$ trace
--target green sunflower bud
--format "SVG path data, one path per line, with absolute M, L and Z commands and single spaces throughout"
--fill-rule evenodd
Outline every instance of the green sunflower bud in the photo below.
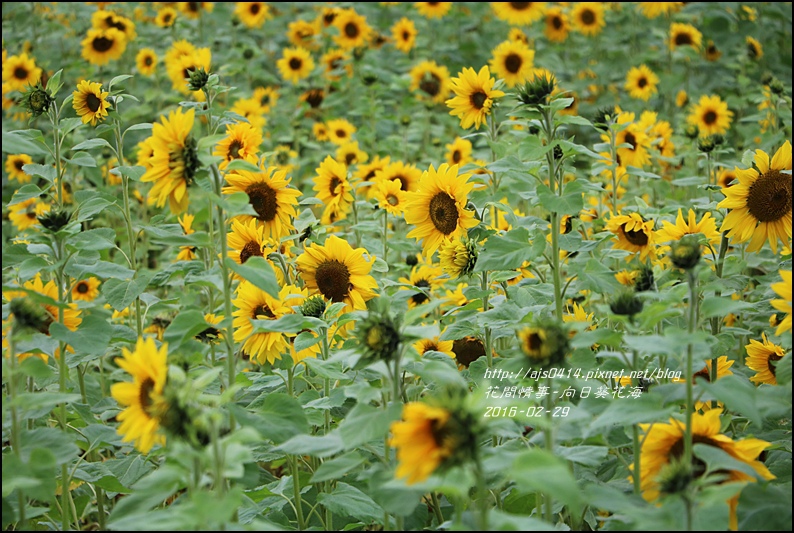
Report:
M 53 233 L 56 233 L 67 225 L 70 219 L 71 215 L 66 209 L 51 209 L 36 218 L 43 227 Z
M 596 128 L 603 131 L 607 131 L 610 125 L 615 123 L 617 114 L 613 106 L 598 109 L 596 112 L 592 122 Z
M 396 324 L 387 312 L 370 311 L 367 316 L 359 325 L 357 329 L 357 335 L 364 360 L 371 362 L 379 360 L 390 361 L 398 356 L 401 337 Z
M 41 80 L 34 86 L 29 86 L 23 95 L 21 100 L 21 104 L 27 111 L 31 113 L 32 117 L 37 117 L 47 112 L 55 101 L 52 95 L 41 85 Z
M 643 307 L 643 301 L 636 296 L 634 290 L 628 289 L 621 292 L 614 298 L 610 304 L 610 309 L 614 314 L 632 317 L 634 315 L 642 311 Z
M 699 128 L 693 124 L 688 124 L 684 131 L 684 135 L 688 138 L 693 140 L 698 138 L 699 134 Z
M 659 473 L 660 488 L 660 492 L 664 494 L 679 494 L 685 492 L 689 487 L 695 477 L 691 466 L 679 459 L 674 459 L 662 468 Z
M 49 334 L 49 327 L 53 320 L 45 308 L 26 297 L 12 299 L 9 305 L 9 310 L 14 316 L 14 322 L 20 329 L 31 329 L 45 334 Z
M 525 105 L 532 107 L 536 107 L 547 104 L 548 100 L 555 88 L 556 81 L 553 75 L 544 74 L 535 77 L 532 81 L 527 82 L 518 89 L 518 100 Z
M 300 308 L 300 313 L 304 316 L 317 318 L 321 318 L 326 308 L 326 303 L 323 297 L 318 295 L 306 299 Z
M 676 267 L 685 270 L 691 270 L 697 265 L 701 257 L 701 246 L 698 238 L 694 235 L 686 235 L 678 241 L 671 244 L 670 259 Z
M 207 83 L 209 79 L 209 74 L 205 71 L 203 67 L 198 67 L 200 68 L 190 70 L 188 78 L 188 87 L 190 91 L 199 91 L 205 89 Z
M 541 319 L 529 325 L 518 331 L 519 342 L 522 351 L 533 368 L 541 368 L 553 366 L 561 366 L 569 350 L 569 334 L 565 327 L 554 319 Z
M 655 285 L 653 269 L 649 266 L 643 264 L 638 271 L 635 279 L 634 290 L 637 292 L 652 291 Z

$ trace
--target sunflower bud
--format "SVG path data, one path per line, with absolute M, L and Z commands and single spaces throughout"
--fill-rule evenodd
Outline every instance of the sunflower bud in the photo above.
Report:
M 532 81 L 525 82 L 524 86 L 518 89 L 518 99 L 524 104 L 531 107 L 537 107 L 548 103 L 548 99 L 554 90 L 556 81 L 553 75 L 544 74 L 535 77 Z
M 559 145 L 555 145 L 553 149 L 553 156 L 555 160 L 559 160 L 563 158 L 564 154 L 562 149 Z
M 317 318 L 321 318 L 326 308 L 326 303 L 323 297 L 318 295 L 309 298 L 304 301 L 300 308 L 300 313 L 304 316 Z
M 53 233 L 56 233 L 67 225 L 70 219 L 71 215 L 66 209 L 52 209 L 51 210 L 37 217 L 37 219 L 43 227 Z
M 28 298 L 23 297 L 12 299 L 9 305 L 10 312 L 14 315 L 15 323 L 19 328 L 28 328 L 45 334 L 49 334 L 49 327 L 53 320 L 52 318 L 42 306 L 37 304 Z
M 774 94 L 778 96 L 782 96 L 785 92 L 785 88 L 782 82 L 779 79 L 775 78 L 770 81 L 769 85 L 770 91 Z
M 192 184 L 197 171 L 202 167 L 199 159 L 196 140 L 191 136 L 186 139 L 182 154 L 185 167 L 184 172 L 185 180 L 188 186 Z
M 569 335 L 566 329 L 557 321 L 550 319 L 543 319 L 518 331 L 518 335 L 521 349 L 533 368 L 540 368 L 562 365 L 569 350 Z
M 474 269 L 477 259 L 477 250 L 476 243 L 465 238 L 461 240 L 452 240 L 442 245 L 439 252 L 439 261 L 444 272 L 454 279 L 469 275 Z
M 34 86 L 29 86 L 21 98 L 21 105 L 31 113 L 32 117 L 37 117 L 47 112 L 55 100 L 50 94 L 42 85 L 41 80 Z
M 190 91 L 199 91 L 205 89 L 207 83 L 209 79 L 209 74 L 205 71 L 203 67 L 198 67 L 200 68 L 190 70 L 188 78 L 188 87 Z
M 610 308 L 613 313 L 617 315 L 622 315 L 631 317 L 643 310 L 643 301 L 636 296 L 634 290 L 629 289 L 619 293 L 610 304 Z
M 693 140 L 699 137 L 699 129 L 696 125 L 692 124 L 688 124 L 684 131 L 684 135 L 688 138 Z
M 369 311 L 367 318 L 361 322 L 358 328 L 358 337 L 364 360 L 371 362 L 380 360 L 389 362 L 397 356 L 401 340 L 399 331 L 391 316 L 386 312 Z
M 418 264 L 418 259 L 416 255 L 407 255 L 405 261 L 406 265 L 410 266 L 414 266 Z
M 716 147 L 713 139 L 710 135 L 709 137 L 703 137 L 698 139 L 697 143 L 699 151 L 703 153 L 709 153 L 713 151 Z
M 246 48 L 243 52 L 243 57 L 245 60 L 249 60 L 253 58 L 254 56 L 254 50 L 250 48 Z
M 664 494 L 679 494 L 686 491 L 694 479 L 694 475 L 691 466 L 679 459 L 673 459 L 659 471 L 660 492 Z
M 654 289 L 654 277 L 653 268 L 643 264 L 637 272 L 634 285 L 634 291 L 639 292 L 650 291 Z
M 614 107 L 607 107 L 597 110 L 592 122 L 596 128 L 603 131 L 607 131 L 610 125 L 614 124 L 617 116 Z
M 367 74 L 363 76 L 362 80 L 366 86 L 370 86 L 374 84 L 374 83 L 378 81 L 378 77 L 375 75 L 371 74 Z
M 678 241 L 671 244 L 670 258 L 675 266 L 683 270 L 691 270 L 697 265 L 701 257 L 701 247 L 696 236 L 692 235 L 686 235 Z

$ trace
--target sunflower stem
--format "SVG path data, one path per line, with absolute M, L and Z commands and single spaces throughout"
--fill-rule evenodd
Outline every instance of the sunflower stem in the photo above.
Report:
M 298 527 L 300 531 L 304 531 L 306 526 L 302 506 L 302 500 L 299 476 L 299 466 L 297 456 L 290 455 L 290 462 L 293 480 L 293 486 L 294 502 Z
M 553 449 L 554 445 L 552 422 L 553 398 L 551 392 L 545 398 L 546 407 L 547 423 L 548 425 L 544 432 L 545 447 L 550 454 L 554 453 Z M 546 493 L 544 496 L 545 506 L 545 519 L 550 523 L 552 522 L 553 512 L 552 514 L 553 500 L 550 494 Z M 552 391 L 552 378 L 548 376 L 546 382 L 549 392 Z
M 383 213 L 383 230 L 382 237 L 383 255 L 383 259 L 388 265 L 388 213 L 384 208 Z
M 489 510 L 488 499 L 488 492 L 487 490 L 485 474 L 480 460 L 478 459 L 476 463 L 477 489 L 480 500 L 480 516 L 479 520 L 480 522 L 479 527 L 481 531 L 489 531 L 488 521 L 489 523 L 488 514 Z
M 14 327 L 12 322 L 7 335 L 9 366 L 10 366 L 8 391 L 12 426 L 11 429 L 11 443 L 17 459 L 21 460 L 21 439 L 19 419 L 16 405 L 14 401 L 16 396 L 17 386 L 17 357 L 13 340 Z M 19 513 L 19 517 L 15 529 L 23 531 L 26 527 L 26 499 L 22 487 L 17 490 Z
M 692 454 L 693 442 L 692 421 L 694 408 L 693 387 L 693 382 L 692 378 L 693 372 L 693 347 L 691 341 L 687 345 L 685 377 L 687 377 L 686 382 L 686 404 L 685 425 L 684 448 L 684 464 L 688 466 L 692 464 Z M 696 300 L 698 296 L 697 291 L 697 279 L 694 269 L 690 269 L 687 273 L 687 279 L 690 291 L 689 298 L 689 313 L 688 332 L 690 336 L 695 332 L 697 321 L 697 307 Z M 689 525 L 691 529 L 691 520 Z
M 562 290 L 560 272 L 559 247 L 559 223 L 558 214 L 555 210 L 550 213 L 552 254 L 550 265 L 552 269 L 556 318 L 561 321 L 563 314 L 562 305 Z M 552 193 L 558 196 L 562 194 L 562 184 L 557 184 L 557 170 L 553 150 L 550 150 L 546 155 L 549 173 L 549 187 Z M 550 146 L 554 142 L 555 133 L 553 122 L 553 114 L 550 109 L 543 109 L 543 128 L 547 142 Z
M 487 312 L 489 307 L 489 299 L 490 293 L 488 279 L 488 272 L 483 270 L 481 277 L 481 289 L 483 292 L 482 300 L 483 304 L 483 313 Z M 485 349 L 487 365 L 488 368 L 492 368 L 493 362 L 491 328 L 486 326 L 484 331 L 485 335 Z
M 437 493 L 433 490 L 431 493 L 431 507 L 437 521 L 437 528 L 444 522 L 444 518 L 440 508 L 440 504 Z

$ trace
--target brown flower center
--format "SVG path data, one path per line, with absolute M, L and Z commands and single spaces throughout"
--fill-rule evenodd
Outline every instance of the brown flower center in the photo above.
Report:
M 14 73 L 14 77 L 20 80 L 24 80 L 27 79 L 28 75 L 28 70 L 23 67 L 19 66 L 15 68 Z
M 431 200 L 429 204 L 429 217 L 437 230 L 446 235 L 453 233 L 457 228 L 459 215 L 457 206 L 455 200 L 448 194 L 444 192 L 438 192 Z
M 456 165 L 461 160 L 462 156 L 461 152 L 459 150 L 455 150 L 452 155 L 452 160 Z
M 648 243 L 648 235 L 642 230 L 633 230 L 625 231 L 625 223 L 623 226 L 623 230 L 626 240 L 630 243 L 636 246 L 645 247 Z
M 771 169 L 759 176 L 750 187 L 747 195 L 746 206 L 750 213 L 760 222 L 774 222 L 780 220 L 787 214 L 792 213 L 792 181 L 790 176 L 782 174 L 777 170 Z
M 525 2 L 510 2 L 511 7 L 515 10 L 522 11 L 528 9 L 532 4 L 533 3 Z
M 96 37 L 92 42 L 92 46 L 95 51 L 101 53 L 109 51 L 114 45 L 114 41 L 105 37 Z
M 711 125 L 716 123 L 718 117 L 716 112 L 712 110 L 708 110 L 702 117 L 705 124 L 710 126 Z
M 441 81 L 439 77 L 432 73 L 426 73 L 423 78 L 419 85 L 420 90 L 421 90 L 433 98 L 439 94 L 441 86 Z
M 454 352 L 457 363 L 462 365 L 467 368 L 474 361 L 485 354 L 484 342 L 475 337 L 464 337 L 466 338 L 455 340 L 453 343 L 452 351 Z
M 86 105 L 92 113 L 96 113 L 100 109 L 101 105 L 101 99 L 94 94 L 90 93 L 86 95 Z
M 587 26 L 593 25 L 596 21 L 596 15 L 591 9 L 586 9 L 581 12 L 580 17 L 581 23 Z
M 87 283 L 82 281 L 78 283 L 76 287 L 76 291 L 81 294 L 85 294 L 89 292 L 89 288 Z
M 358 25 L 353 22 L 347 22 L 344 27 L 344 32 L 346 36 L 351 39 L 357 38 L 360 32 Z
M 257 3 L 253 3 L 250 7 L 249 10 L 252 15 L 257 15 L 262 7 Z
M 323 91 L 320 89 L 312 89 L 307 92 L 305 100 L 310 106 L 310 107 L 314 109 L 318 108 L 322 104 L 324 97 Z
M 337 190 L 342 183 L 342 181 L 339 177 L 335 176 L 333 176 L 330 181 L 329 186 L 329 191 L 332 196 L 336 196 L 339 194 Z
M 478 110 L 482 109 L 488 97 L 484 92 L 480 91 L 474 93 L 470 97 L 470 101 L 473 106 Z
M 393 194 L 388 194 L 386 198 L 387 203 L 392 206 L 396 206 L 399 205 L 399 198 Z
M 425 292 L 418 292 L 412 296 L 411 300 L 415 305 L 419 305 L 429 300 L 429 298 Z M 422 289 L 430 288 L 430 283 L 426 279 L 422 279 L 413 284 L 414 286 Z
M 648 85 L 648 81 L 647 78 L 643 77 L 641 77 L 637 82 L 637 86 L 641 89 L 647 86 Z
M 140 386 L 139 393 L 139 402 L 143 410 L 148 413 L 150 408 L 152 405 L 151 393 L 154 390 L 155 384 L 154 380 L 148 377 L 143 380 Z
M 692 45 L 693 43 L 691 35 L 688 33 L 677 33 L 674 38 L 674 43 L 678 46 Z
M 561 18 L 557 16 L 553 16 L 550 21 L 552 26 L 556 30 L 560 30 L 563 26 L 563 22 Z
M 255 241 L 248 241 L 240 252 L 240 263 L 243 264 L 252 256 L 258 256 L 262 257 L 263 253 L 261 247 L 259 243 Z
M 289 66 L 291 70 L 297 71 L 301 69 L 303 63 L 301 59 L 299 58 L 291 58 L 289 61 Z
M 23 160 L 17 160 L 14 162 L 14 166 L 18 171 L 23 172 L 23 167 L 25 163 Z
M 278 209 L 277 196 L 277 192 L 267 184 L 263 183 L 256 183 L 248 187 L 245 192 L 249 195 L 249 202 L 257 213 L 257 219 L 264 222 L 272 221 L 276 217 Z
M 515 74 L 520 70 L 523 62 L 522 58 L 518 54 L 512 53 L 505 58 L 504 65 L 508 72 Z
M 409 41 L 411 36 L 411 35 L 408 31 L 404 31 L 402 34 L 402 39 L 405 41 Z
M 318 266 L 315 273 L 315 277 L 318 288 L 323 295 L 328 299 L 334 302 L 342 302 L 349 292 L 352 287 L 350 283 L 350 273 L 347 266 L 343 263 L 337 260 L 326 260 Z
M 272 311 L 267 304 L 261 304 L 254 309 L 252 314 L 254 319 L 259 319 L 260 317 L 264 317 L 270 319 L 276 318 L 275 314 Z
M 148 66 L 152 66 L 153 62 L 153 58 L 150 56 L 146 56 L 143 61 L 144 65 L 148 67 Z
M 229 145 L 228 154 L 229 159 L 240 159 L 240 150 L 243 146 L 241 142 L 236 139 Z
M 776 377 L 776 364 L 772 364 L 782 359 L 782 357 L 775 354 L 770 354 L 768 358 L 767 363 L 768 368 L 772 375 Z

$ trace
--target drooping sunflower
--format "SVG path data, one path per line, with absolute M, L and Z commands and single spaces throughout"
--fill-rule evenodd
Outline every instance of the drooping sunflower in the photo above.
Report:
M 682 460 L 684 451 L 685 424 L 671 417 L 669 424 L 639 424 L 643 432 L 640 463 L 641 467 L 640 475 L 643 497 L 648 501 L 656 501 L 665 488 L 664 480 L 660 478 L 668 464 Z M 693 444 L 700 444 L 716 448 L 728 454 L 734 459 L 744 463 L 763 479 L 769 480 L 775 477 L 757 457 L 770 443 L 752 437 L 736 442 L 729 437 L 720 433 L 721 424 L 720 419 L 722 409 L 710 409 L 703 414 L 692 413 L 692 434 Z M 726 482 L 755 482 L 757 478 L 740 470 L 721 470 L 727 477 Z M 728 500 L 730 512 L 729 527 L 733 530 L 738 529 L 736 510 L 739 498 L 738 494 Z M 706 472 L 705 464 L 693 457 L 693 465 L 685 465 L 696 479 L 700 477 Z M 633 470 L 633 464 L 629 468 Z
M 308 21 L 299 19 L 288 23 L 287 35 L 288 39 L 293 46 L 300 47 L 309 50 L 316 50 L 319 46 L 317 40 L 321 33 L 321 28 L 318 21 Z
M 93 29 L 108 29 L 113 28 L 118 30 L 124 34 L 127 42 L 133 41 L 137 36 L 134 22 L 129 19 L 111 11 L 101 9 L 93 13 L 91 20 Z
M 461 240 L 454 239 L 446 242 L 441 245 L 439 252 L 439 262 L 442 269 L 450 278 L 456 279 L 467 275 L 471 273 L 476 263 L 477 258 L 476 243 L 467 239 Z
M 89 29 L 85 38 L 81 43 L 82 47 L 82 57 L 87 61 L 93 65 L 102 66 L 110 61 L 119 59 L 126 49 L 127 44 L 127 40 L 124 33 L 112 27 L 107 29 Z
M 241 170 L 235 171 L 226 175 L 226 180 L 230 185 L 223 188 L 223 194 L 231 194 L 237 192 L 244 192 L 248 195 L 250 203 L 257 215 L 239 215 L 240 221 L 247 222 L 253 218 L 264 227 L 264 236 L 277 241 L 289 234 L 293 227 L 292 219 L 296 216 L 297 198 L 301 195 L 300 191 L 290 186 L 291 178 L 286 177 L 286 171 L 271 167 L 261 166 L 261 172 L 257 173 Z
M 750 36 L 746 37 L 747 54 L 750 59 L 754 61 L 758 61 L 764 56 L 762 44 L 756 39 Z
M 405 208 L 406 196 L 406 192 L 402 191 L 400 182 L 396 180 L 380 180 L 370 187 L 373 191 L 374 197 L 378 202 L 379 207 L 389 213 L 401 217 Z
M 792 271 L 779 270 L 782 281 L 770 285 L 771 289 L 783 299 L 774 299 L 770 302 L 773 308 L 787 315 L 777 325 L 775 334 L 779 336 L 784 332 L 792 330 Z
M 575 30 L 587 36 L 594 36 L 601 32 L 606 23 L 605 18 L 605 9 L 604 4 L 595 2 L 578 2 L 573 8 L 570 15 L 572 20 L 572 25 Z
M 453 345 L 453 340 L 440 341 L 438 336 L 437 336 L 431 339 L 426 339 L 420 340 L 414 343 L 413 346 L 419 354 L 421 356 L 422 356 L 429 351 L 434 351 L 442 353 L 453 359 L 455 358 L 455 354 L 452 349 Z
M 451 447 L 452 442 L 443 439 L 443 431 L 451 415 L 449 411 L 439 407 L 433 407 L 421 402 L 410 402 L 403 407 L 403 416 L 401 421 L 392 423 L 390 445 L 397 449 L 397 458 L 399 465 L 395 474 L 399 478 L 407 477 L 407 484 L 420 482 L 428 478 L 455 451 Z
M 334 235 L 330 235 L 323 246 L 312 242 L 296 260 L 297 267 L 310 294 L 320 293 L 329 301 L 346 303 L 345 312 L 366 309 L 366 302 L 376 296 L 377 283 L 370 273 L 372 266 L 372 260 L 363 259 L 365 254 L 370 255 L 364 248 L 353 249 L 348 242 Z
M 366 21 L 366 17 L 359 15 L 354 9 L 350 8 L 341 11 L 334 19 L 333 24 L 339 31 L 338 35 L 334 36 L 334 42 L 343 49 L 351 49 L 365 46 L 369 40 L 373 31 Z
M 341 119 L 334 119 L 326 121 L 326 129 L 328 137 L 328 140 L 337 145 L 341 145 L 350 141 L 352 136 L 356 131 L 356 127 L 347 120 L 343 118 Z
M 483 340 L 475 336 L 467 336 L 453 341 L 453 351 L 459 370 L 469 368 L 470 364 L 486 354 L 485 347 Z
M 567 15 L 560 7 L 554 7 L 546 10 L 545 17 L 545 26 L 544 33 L 551 42 L 561 43 L 567 39 L 570 29 L 570 23 Z
M 644 63 L 639 67 L 633 67 L 629 70 L 624 87 L 628 91 L 631 97 L 647 101 L 651 98 L 652 95 L 657 93 L 657 86 L 659 82 L 659 77 L 649 68 Z
M 347 168 L 345 164 L 337 161 L 328 155 L 316 170 L 317 174 L 314 180 L 314 185 L 313 190 L 317 192 L 317 198 L 321 200 L 326 206 L 347 206 L 352 204 L 354 200 L 352 192 L 352 187 L 347 177 Z
M 369 158 L 368 154 L 359 148 L 358 141 L 350 141 L 341 145 L 340 145 L 335 154 L 336 160 L 348 166 L 366 162 Z
M 401 190 L 407 192 L 412 192 L 417 190 L 418 184 L 422 176 L 422 171 L 412 164 L 406 164 L 401 161 L 395 161 L 388 164 L 381 170 L 375 173 L 375 181 L 399 181 Z
M 751 339 L 749 344 L 745 346 L 747 353 L 747 357 L 745 363 L 748 368 L 757 373 L 749 379 L 755 383 L 761 383 L 777 385 L 776 370 L 777 363 L 787 354 L 784 348 L 768 341 L 765 333 L 762 333 L 762 342 Z
M 424 255 L 431 256 L 443 242 L 461 237 L 470 228 L 478 224 L 473 212 L 466 209 L 469 193 L 475 184 L 467 182 L 471 174 L 458 175 L 458 165 L 441 164 L 437 171 L 431 164 L 429 171 L 423 172 L 417 192 L 411 192 L 406 207 L 405 222 L 416 227 L 407 234 L 407 238 L 415 238 L 422 241 Z
M 349 77 L 353 75 L 353 66 L 350 61 L 351 57 L 350 53 L 345 50 L 337 48 L 338 49 L 332 49 L 322 55 L 320 62 L 324 67 L 324 76 L 330 81 L 337 81 L 341 79 L 340 73 L 343 72 Z
M 492 52 L 492 58 L 488 61 L 495 75 L 503 79 L 508 88 L 512 88 L 521 83 L 527 80 L 533 67 L 535 51 L 530 49 L 527 45 L 519 41 L 514 41 L 508 40 L 499 44 Z
M 19 232 L 39 224 L 38 217 L 46 212 L 50 211 L 51 207 L 48 203 L 43 202 L 34 197 L 9 206 L 9 211 L 8 218 Z
M 409 278 L 403 277 L 399 278 L 400 282 L 414 287 L 419 290 L 413 290 L 405 287 L 401 290 L 411 290 L 415 293 L 408 300 L 408 307 L 413 308 L 429 301 L 432 295 L 432 291 L 439 288 L 443 285 L 444 281 L 442 277 L 443 272 L 440 266 L 429 264 L 419 264 L 412 267 Z
M 700 221 L 696 221 L 696 214 L 693 209 L 689 209 L 687 220 L 684 220 L 680 207 L 674 224 L 668 221 L 662 221 L 662 228 L 656 231 L 656 240 L 661 243 L 679 240 L 686 235 L 695 234 L 702 234 L 712 243 L 718 243 L 722 237 L 717 230 L 715 221 L 712 217 L 710 212 L 706 212 L 703 216 Z
M 461 168 L 473 160 L 472 153 L 472 143 L 468 140 L 457 136 L 453 142 L 444 146 L 447 148 L 446 161 L 449 165 L 459 165 Z
M 439 65 L 434 61 L 422 61 L 411 69 L 409 75 L 411 79 L 410 90 L 418 94 L 420 99 L 428 100 L 439 104 L 444 103 L 447 99 L 451 89 L 451 83 L 449 70 L 444 65 Z
M 672 23 L 670 29 L 670 36 L 669 45 L 671 49 L 686 46 L 690 46 L 697 50 L 701 49 L 702 41 L 702 33 L 696 28 L 690 24 L 682 23 Z
M 737 183 L 720 191 L 727 197 L 718 204 L 718 208 L 727 208 L 731 211 L 725 216 L 720 231 L 729 230 L 728 235 L 733 242 L 739 243 L 751 240 L 746 251 L 755 252 L 761 249 L 765 240 L 768 240 L 773 253 L 777 253 L 777 240 L 785 244 L 792 238 L 792 184 L 791 175 L 780 172 L 792 169 L 792 154 L 790 141 L 786 141 L 777 151 L 770 162 L 768 153 L 757 149 L 754 159 L 756 168 L 743 170 L 735 168 Z
M 99 294 L 98 288 L 101 282 L 93 276 L 86 279 L 77 281 L 73 285 L 71 290 L 72 300 L 93 301 Z
M 524 26 L 529 25 L 542 18 L 546 9 L 546 2 L 491 2 L 490 4 L 496 17 L 514 26 Z
M 308 49 L 300 47 L 292 47 L 283 49 L 282 57 L 277 62 L 277 66 L 282 77 L 286 80 L 296 84 L 310 75 L 314 69 L 315 63 Z
M 429 19 L 441 18 L 447 14 L 452 8 L 452 2 L 415 2 L 414 5 L 419 13 L 423 16 Z
M 247 161 L 255 165 L 258 159 L 257 155 L 262 141 L 262 135 L 260 130 L 253 127 L 248 123 L 227 124 L 226 129 L 226 137 L 217 144 L 215 149 L 213 155 L 225 158 L 219 165 L 219 169 L 225 169 L 231 161 L 239 159 Z
M 701 137 L 713 135 L 722 135 L 726 133 L 730 127 L 734 113 L 728 109 L 727 103 L 721 100 L 719 96 L 715 95 L 710 96 L 703 95 L 687 117 L 687 123 L 698 127 Z
M 174 25 L 176 21 L 177 17 L 177 10 L 169 6 L 165 6 L 159 9 L 155 19 L 155 24 L 159 27 L 164 28 L 168 28 Z
M 134 381 L 114 384 L 111 388 L 111 395 L 125 409 L 115 418 L 120 422 L 117 432 L 122 435 L 124 442 L 134 442 L 135 449 L 145 454 L 149 452 L 155 444 L 165 445 L 165 436 L 159 432 L 161 416 L 166 412 L 168 407 L 163 395 L 168 373 L 167 360 L 168 345 L 164 343 L 158 348 L 153 337 L 147 339 L 139 338 L 133 352 L 122 347 L 122 357 L 115 359 L 116 364 L 132 376 Z
M 3 91 L 4 95 L 7 91 L 21 91 L 25 89 L 29 86 L 35 86 L 41 77 L 42 69 L 36 66 L 34 58 L 30 57 L 25 53 L 15 56 L 10 56 L 3 61 L 2 70 Z
M 77 90 L 73 92 L 73 107 L 84 124 L 89 123 L 94 126 L 108 116 L 108 111 L 112 106 L 107 99 L 109 92 L 103 92 L 101 83 L 95 82 L 91 82 L 87 80 L 82 80 L 77 86 Z
M 391 31 L 395 48 L 406 53 L 410 52 L 414 46 L 418 32 L 413 21 L 404 16 L 392 26 Z
M 34 163 L 32 159 L 28 154 L 9 154 L 5 163 L 5 169 L 8 175 L 9 179 L 13 179 L 22 184 L 30 182 L 32 178 L 29 174 L 25 173 L 23 169 L 24 165 L 30 164 Z
M 236 299 L 232 302 L 236 309 L 233 313 L 234 343 L 242 343 L 242 350 L 247 357 L 263 365 L 267 362 L 271 364 L 280 359 L 283 354 L 289 352 L 289 341 L 285 334 L 280 332 L 268 332 L 254 333 L 254 328 L 252 320 L 275 320 L 285 315 L 294 313 L 292 306 L 294 302 L 294 296 L 302 293 L 301 289 L 290 285 L 284 286 L 279 292 L 279 297 L 275 298 L 248 281 L 244 279 L 237 288 Z
M 138 72 L 145 76 L 152 76 L 155 72 L 158 61 L 158 57 L 154 50 L 147 48 L 142 48 L 136 56 L 136 65 Z
M 236 2 L 234 13 L 245 26 L 252 29 L 260 28 L 266 20 L 271 19 L 270 8 L 265 2 Z
M 153 153 L 147 160 L 148 168 L 141 178 L 141 182 L 153 182 L 154 184 L 148 195 L 148 204 L 163 207 L 168 200 L 170 211 L 175 214 L 183 213 L 188 207 L 187 189 L 192 183 L 199 164 L 196 142 L 190 135 L 193 126 L 195 113 L 193 108 L 183 113 L 180 108 L 161 118 L 161 122 L 154 124 L 149 142 Z
M 640 254 L 640 260 L 644 262 L 647 256 L 655 257 L 655 234 L 653 230 L 654 224 L 653 220 L 646 221 L 639 213 L 632 213 L 629 215 L 614 215 L 607 221 L 606 228 L 617 236 L 617 241 L 612 247 Z
M 504 96 L 505 92 L 493 89 L 496 80 L 491 77 L 489 69 L 487 65 L 481 68 L 479 72 L 475 72 L 473 68 L 464 68 L 457 78 L 452 78 L 450 87 L 457 96 L 445 101 L 446 105 L 451 108 L 450 115 L 457 116 L 461 119 L 461 128 L 466 129 L 474 125 L 476 130 L 483 124 L 490 113 L 495 99 Z
M 235 102 L 231 109 L 232 112 L 237 114 L 244 118 L 254 129 L 261 130 L 267 124 L 267 120 L 265 117 L 265 109 L 257 98 L 243 98 L 235 101 Z

